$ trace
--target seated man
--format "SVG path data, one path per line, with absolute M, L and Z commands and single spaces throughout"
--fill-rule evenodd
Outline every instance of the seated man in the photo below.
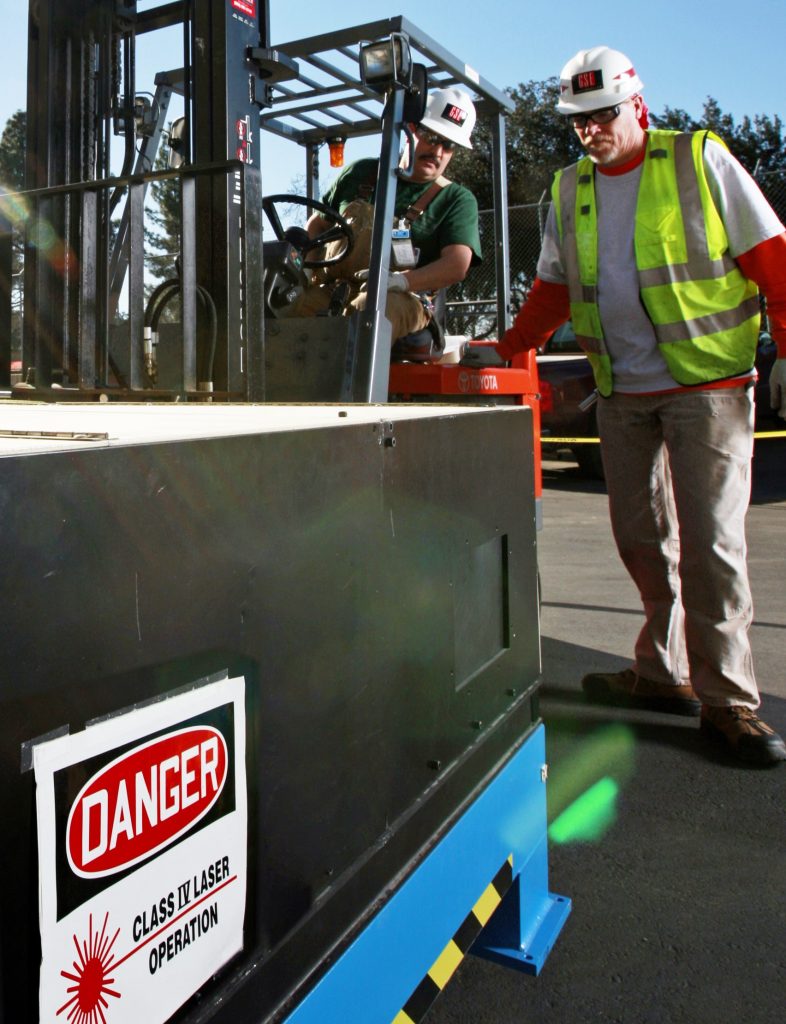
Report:
M 470 267 L 481 260 L 477 200 L 468 189 L 443 177 L 456 145 L 471 149 L 470 138 L 476 115 L 467 93 L 453 87 L 434 90 L 429 96 L 424 115 L 419 125 L 409 125 L 415 139 L 413 176 L 408 180 L 398 179 L 393 227 L 410 232 L 411 247 L 406 237 L 398 241 L 391 259 L 386 314 L 391 323 L 394 341 L 428 326 L 430 298 L 440 289 L 462 281 Z M 345 168 L 322 199 L 351 223 L 355 234 L 355 247 L 346 260 L 314 274 L 312 286 L 293 308 L 293 315 L 311 315 L 328 309 L 337 278 L 349 282 L 351 288 L 345 302 L 345 312 L 365 309 L 366 294 L 361 271 L 368 267 L 374 199 L 378 168 L 377 159 L 360 159 Z M 331 226 L 318 214 L 313 214 L 306 226 L 311 238 Z M 401 162 L 407 166 L 409 145 Z M 341 248 L 344 242 L 330 243 Z

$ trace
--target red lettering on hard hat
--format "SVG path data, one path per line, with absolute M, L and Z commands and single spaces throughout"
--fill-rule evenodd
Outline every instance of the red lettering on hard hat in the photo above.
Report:
M 227 778 L 228 758 L 224 737 L 214 727 L 197 726 L 171 733 L 133 749 L 103 768 L 86 783 L 72 805 L 66 829 L 66 851 L 71 869 L 80 877 L 99 877 L 113 874 L 147 858 L 170 844 L 205 816 L 220 796 Z
M 594 69 L 587 71 L 578 73 L 572 77 L 572 82 L 573 92 L 576 94 L 584 92 L 599 90 L 603 88 L 603 74 L 601 69 Z
M 464 123 L 467 117 L 467 112 L 455 105 L 448 104 L 443 111 L 441 116 L 445 119 L 450 121 L 460 126 Z

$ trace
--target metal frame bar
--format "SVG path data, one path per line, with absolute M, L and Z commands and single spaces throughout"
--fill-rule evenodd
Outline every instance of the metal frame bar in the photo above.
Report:
M 153 169 L 161 137 L 173 90 L 173 86 L 161 76 L 157 76 L 156 87 L 153 103 L 157 112 L 156 126 L 152 134 L 143 140 L 136 159 L 133 174 L 140 174 Z M 110 260 L 110 320 L 114 316 L 125 279 L 129 258 L 127 247 L 129 229 L 129 207 L 126 203 L 115 239 Z
M 396 191 L 399 140 L 402 124 L 405 93 L 402 89 L 394 89 L 388 96 L 383 118 L 381 151 L 375 197 L 367 289 L 368 296 L 365 311 L 358 315 L 358 327 L 355 343 L 357 347 L 356 358 L 348 361 L 348 375 L 350 366 L 354 367 L 354 379 L 345 381 L 344 395 L 354 401 L 377 403 L 386 401 L 388 393 L 389 354 L 392 341 L 390 324 L 385 315 L 390 254 L 389 227 L 393 221 Z
M 510 246 L 507 179 L 505 155 L 506 149 L 505 124 L 503 115 L 500 111 L 492 119 L 492 168 L 494 207 L 495 247 L 495 271 L 497 290 L 497 321 L 499 337 L 511 325 L 511 290 L 509 270 L 510 264 Z
M 299 75 L 299 82 L 309 87 L 303 91 L 278 85 L 272 86 L 272 108 L 261 115 L 261 124 L 264 129 L 306 145 L 339 133 L 348 137 L 380 131 L 380 121 L 374 122 L 374 115 L 362 107 L 352 106 L 364 101 L 382 102 L 383 98 L 364 86 L 358 75 L 355 79 L 324 56 L 333 53 L 357 62 L 360 44 L 398 32 L 407 36 L 415 61 L 430 60 L 427 72 L 430 82 L 441 85 L 459 83 L 472 90 L 487 106 L 490 112 L 510 112 L 514 106 L 507 95 L 496 88 L 403 17 L 396 17 L 281 44 L 277 49 L 288 57 L 311 65 L 335 80 L 322 85 L 303 75 Z M 364 119 L 353 121 L 336 116 L 332 124 L 321 126 L 307 118 L 307 113 L 325 110 L 324 97 L 350 88 L 354 92 L 339 106 L 357 109 Z M 310 125 L 312 130 L 298 128 L 297 121 Z
M 11 334 L 12 323 L 13 257 L 13 231 L 10 219 L 0 211 L 0 388 L 10 388 L 11 358 L 12 341 Z
M 95 386 L 96 378 L 96 353 L 97 333 L 96 328 L 97 306 L 97 280 L 94 271 L 97 253 L 98 194 L 96 190 L 84 190 L 81 195 L 82 260 L 80 267 L 80 326 L 77 349 L 77 385 L 82 388 L 90 388 Z
M 181 189 L 181 317 L 183 346 L 182 351 L 182 368 L 183 390 L 187 392 L 195 391 L 197 386 L 197 353 L 196 334 L 197 330 L 196 309 L 196 268 L 197 264 L 196 221 L 196 180 L 192 174 L 187 174 L 182 177 Z

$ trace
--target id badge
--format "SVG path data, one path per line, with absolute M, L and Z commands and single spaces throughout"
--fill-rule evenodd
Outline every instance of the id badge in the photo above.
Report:
M 404 270 L 413 268 L 417 265 L 418 251 L 413 247 L 410 230 L 400 225 L 393 229 L 391 247 L 391 265 L 394 270 Z

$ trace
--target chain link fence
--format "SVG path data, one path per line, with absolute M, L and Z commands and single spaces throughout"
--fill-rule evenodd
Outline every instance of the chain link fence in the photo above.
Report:
M 497 338 L 496 287 L 494 272 L 494 230 L 493 211 L 487 210 L 480 213 L 480 233 L 485 259 L 479 267 L 472 268 L 464 282 L 451 288 L 448 293 L 447 333 L 476 338 Z M 509 207 L 510 258 L 510 281 L 512 293 L 512 315 L 516 312 L 533 281 L 550 201 L 549 194 L 545 193 L 540 202 Z M 786 224 L 786 170 L 767 172 L 755 171 L 753 176 L 782 223 Z
M 465 280 L 448 290 L 447 329 L 448 334 L 464 335 L 479 339 L 497 337 L 496 292 L 494 257 L 495 240 L 493 210 L 483 210 L 479 216 L 480 235 L 484 259 L 479 266 L 471 268 Z M 510 284 L 512 296 L 512 313 L 516 312 L 533 282 L 550 202 L 549 193 L 545 193 L 540 202 L 509 207 L 508 218 L 510 241 Z

